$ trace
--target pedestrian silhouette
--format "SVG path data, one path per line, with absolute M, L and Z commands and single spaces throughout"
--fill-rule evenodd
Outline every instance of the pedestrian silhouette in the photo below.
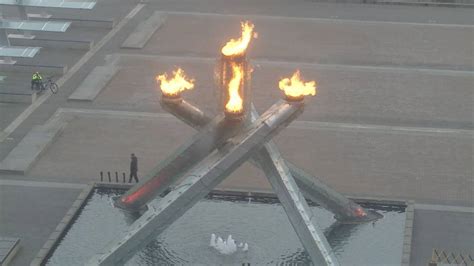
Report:
M 132 153 L 131 156 L 130 168 L 130 172 L 129 183 L 131 183 L 133 178 L 134 178 L 137 183 L 139 182 L 137 174 L 138 168 L 138 160 L 134 153 Z

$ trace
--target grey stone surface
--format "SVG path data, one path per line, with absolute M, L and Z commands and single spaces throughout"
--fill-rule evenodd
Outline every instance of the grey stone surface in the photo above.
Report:
M 8 266 L 13 259 L 20 248 L 20 239 L 18 238 L 4 237 L 0 237 L 0 265 L 4 266 Z
M 474 248 L 474 213 L 462 212 L 440 211 L 416 209 L 415 208 L 414 231 L 411 252 L 411 256 L 410 265 L 415 266 L 422 266 L 427 265 L 431 257 L 434 248 L 450 251 L 460 251 L 473 254 Z
M 33 103 L 36 99 L 37 97 L 37 93 L 32 91 L 29 92 L 31 93 L 25 92 L 27 93 L 18 93 L 4 92 L 0 92 L 0 102 L 7 103 L 24 103 L 29 104 Z
M 357 65 L 388 66 L 411 66 L 437 69 L 450 69 L 473 70 L 471 57 L 473 49 L 470 43 L 474 27 L 458 25 L 448 26 L 441 26 L 421 24 L 357 21 L 348 21 L 336 19 L 304 18 L 272 17 L 266 16 L 247 16 L 256 25 L 255 29 L 261 36 L 253 41 L 248 53 L 252 59 L 269 59 L 278 61 Z M 205 14 L 191 13 L 169 13 L 167 15 L 167 22 L 160 30 L 148 43 L 144 50 L 152 54 L 215 56 L 226 40 L 233 37 L 240 30 L 239 23 L 242 17 L 209 13 Z
M 12 262 L 11 266 L 21 266 L 28 265 L 40 249 L 72 203 L 80 192 L 80 190 L 75 189 L 37 187 L 0 185 L 0 200 L 1 204 L 0 213 L 0 235 L 6 235 L 21 238 L 21 248 Z
M 121 47 L 124 48 L 131 48 L 140 49 L 144 47 L 148 41 L 157 30 L 162 26 L 166 19 L 166 16 L 163 12 L 155 11 L 149 18 L 140 23 L 134 31 L 124 42 Z
M 0 114 L 1 112 L 0 118 L 1 116 L 0 123 L 0 129 L 2 130 L 7 127 L 10 123 L 12 121 L 30 104 L 22 103 L 1 103 L 0 101 Z
M 96 66 L 89 74 L 83 82 L 79 86 L 74 92 L 74 93 L 69 96 L 68 100 L 83 101 L 93 101 L 101 91 L 109 82 L 111 80 L 118 70 L 115 66 Z
M 263 111 L 282 96 L 277 84 L 279 78 L 291 75 L 296 70 L 300 68 L 303 78 L 314 78 L 318 83 L 318 95 L 309 101 L 300 119 L 311 121 L 346 122 L 350 123 L 443 128 L 474 128 L 472 97 L 474 93 L 471 86 L 474 82 L 474 72 L 466 71 L 445 71 L 430 69 L 395 67 L 358 66 L 263 60 L 251 58 L 254 70 L 252 76 L 253 100 L 258 111 Z M 216 106 L 215 89 L 213 75 L 215 61 L 214 57 L 147 55 L 120 55 L 117 61 L 121 68 L 116 76 L 95 100 L 97 108 L 120 105 L 135 109 L 165 112 L 159 105 L 160 94 L 153 77 L 159 73 L 168 72 L 176 66 L 182 67 L 188 75 L 196 80 L 195 88 L 185 93 L 184 98 L 207 112 L 214 112 Z M 156 35 L 163 39 L 166 26 Z M 154 47 L 151 40 L 147 46 Z M 286 54 L 300 52 L 292 50 Z
M 52 120 L 49 124 L 38 126 L 32 129 L 23 139 L 8 155 L 4 160 L 0 162 L 0 172 L 9 173 L 16 173 L 23 174 L 27 172 L 40 156 L 61 132 L 66 124 L 63 120 Z

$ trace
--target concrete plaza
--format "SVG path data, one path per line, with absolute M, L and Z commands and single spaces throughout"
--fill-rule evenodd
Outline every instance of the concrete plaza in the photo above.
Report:
M 344 194 L 359 197 L 412 200 L 416 202 L 410 265 L 427 265 L 433 248 L 474 251 L 473 134 L 474 126 L 472 101 L 474 96 L 473 41 L 474 31 L 472 9 L 462 8 L 333 3 L 272 1 L 265 0 L 232 2 L 211 0 L 187 1 L 136 1 L 115 6 L 104 0 L 92 15 L 117 20 L 115 28 L 106 30 L 80 28 L 76 30 L 94 38 L 97 46 L 84 54 L 62 56 L 63 51 L 48 57 L 55 64 L 67 63 L 72 70 L 64 75 L 59 94 L 43 96 L 36 105 L 0 104 L 2 134 L 0 140 L 0 234 L 22 238 L 22 248 L 12 265 L 28 265 L 85 184 L 99 180 L 99 172 L 128 172 L 130 152 L 139 157 L 139 177 L 143 175 L 196 132 L 161 109 L 159 103 L 160 95 L 154 76 L 181 66 L 188 75 L 196 79 L 196 88 L 183 96 L 211 115 L 215 114 L 214 67 L 221 46 L 230 38 L 238 36 L 240 20 L 248 19 L 255 23 L 259 37 L 252 42 L 249 54 L 253 67 L 252 87 L 255 105 L 261 113 L 281 97 L 277 81 L 300 68 L 303 78 L 318 81 L 318 94 L 307 101 L 305 112 L 275 139 L 283 156 Z M 229 189 L 269 192 L 270 187 L 260 171 L 246 163 L 219 187 Z M 159 10 L 163 19 L 142 48 L 121 48 L 124 42 L 132 33 L 145 37 L 140 25 Z M 71 95 L 92 95 L 82 90 L 94 90 L 93 97 L 72 100 Z M 109 78 L 98 81 L 94 77 L 111 69 Z M 33 214 L 42 222 L 26 218 Z

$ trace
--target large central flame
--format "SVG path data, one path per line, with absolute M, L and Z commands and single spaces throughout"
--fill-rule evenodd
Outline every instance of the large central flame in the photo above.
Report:
M 239 93 L 239 91 L 241 83 L 243 76 L 243 70 L 242 66 L 241 66 L 234 63 L 231 64 L 232 70 L 232 78 L 228 84 L 229 100 L 226 105 L 225 107 L 228 112 L 234 113 L 238 113 L 242 112 L 243 108 L 243 102 L 242 98 Z
M 244 21 L 246 22 L 241 22 L 241 26 L 242 30 L 241 37 L 238 39 L 232 39 L 223 47 L 221 51 L 223 55 L 230 56 L 234 56 L 243 54 L 246 50 L 251 39 L 253 35 L 254 24 L 248 21 Z
M 316 95 L 316 82 L 314 81 L 305 82 L 301 80 L 300 73 L 298 69 L 291 78 L 285 78 L 279 81 L 279 88 L 284 91 L 285 95 L 290 98 L 298 99 L 303 97 L 307 95 L 312 95 L 312 96 Z
M 160 87 L 164 95 L 169 96 L 178 96 L 182 91 L 191 89 L 195 86 L 193 85 L 194 79 L 187 79 L 184 72 L 180 67 L 176 71 L 172 71 L 174 76 L 168 79 L 168 75 L 165 73 L 161 75 L 156 76 L 156 82 L 160 81 Z

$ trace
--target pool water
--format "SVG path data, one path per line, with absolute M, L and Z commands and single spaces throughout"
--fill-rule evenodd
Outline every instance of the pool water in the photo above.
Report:
M 210 195 L 198 203 L 146 247 L 129 260 L 128 265 L 241 265 L 246 262 L 255 265 L 307 265 L 311 263 L 292 227 L 281 205 L 274 199 L 241 198 Z M 405 215 L 404 207 L 397 206 L 377 205 L 363 206 L 383 214 L 383 218 L 373 223 L 354 225 L 342 225 L 337 223 L 330 212 L 311 204 L 311 209 L 317 218 L 315 222 L 323 229 L 341 265 L 400 265 L 401 260 Z M 70 228 L 47 261 L 47 265 L 82 265 L 103 248 L 138 218 L 112 206 L 113 198 L 124 194 L 123 190 L 101 188 L 94 191 Z M 230 233 L 237 243 L 248 242 L 249 248 L 248 252 L 239 251 L 231 255 L 223 255 L 209 246 L 210 238 L 213 233 L 225 239 Z

